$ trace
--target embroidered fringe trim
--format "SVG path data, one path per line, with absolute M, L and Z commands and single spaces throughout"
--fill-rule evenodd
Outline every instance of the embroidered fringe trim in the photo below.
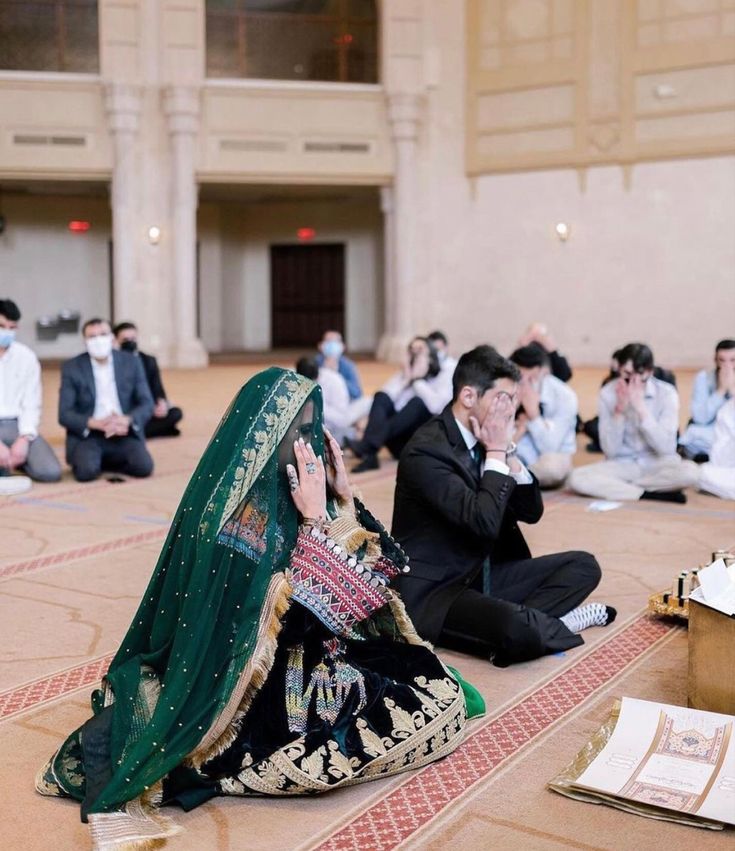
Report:
M 367 544 L 367 551 L 362 561 L 368 563 L 374 563 L 380 555 L 379 535 L 363 528 L 358 522 L 354 514 L 340 512 L 337 518 L 328 522 L 328 536 L 351 554 L 357 551 L 363 544 Z
M 401 633 L 409 644 L 424 646 L 433 651 L 432 645 L 420 637 L 416 631 L 414 626 L 399 595 L 393 589 L 387 589 L 387 595 L 388 601 L 391 612 L 398 626 Z
M 89 815 L 89 827 L 94 851 L 125 851 L 129 850 L 142 851 L 161 847 L 167 839 L 181 832 L 182 828 L 172 819 L 159 813 L 156 809 L 145 804 L 142 798 L 138 798 L 125 805 L 124 811 L 109 813 L 95 813 Z
M 245 716 L 255 696 L 265 682 L 275 659 L 278 637 L 282 626 L 281 621 L 291 605 L 291 587 L 283 572 L 273 575 L 266 593 L 257 635 L 256 650 L 245 666 L 226 705 L 194 751 L 184 762 L 197 770 L 206 762 L 224 752 L 235 740 Z

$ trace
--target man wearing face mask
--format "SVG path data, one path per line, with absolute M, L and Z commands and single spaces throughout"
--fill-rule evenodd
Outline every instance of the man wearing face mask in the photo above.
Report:
M 41 416 L 42 398 L 41 370 L 38 358 L 30 348 L 16 340 L 16 330 L 22 313 L 11 299 L 0 299 L 0 476 L 6 476 L 18 470 L 38 482 L 57 482 L 61 476 L 61 466 L 49 444 L 39 435 L 38 430 Z
M 561 486 L 572 469 L 572 458 L 576 450 L 576 428 L 578 405 L 576 394 L 569 386 L 551 374 L 549 355 L 539 346 L 529 344 L 515 350 L 509 359 L 518 366 L 521 373 L 521 381 L 519 387 L 519 408 L 516 415 L 516 428 L 514 439 L 517 444 L 518 457 L 538 479 L 541 488 L 555 488 Z
M 66 457 L 78 482 L 94 480 L 104 471 L 120 472 L 134 477 L 148 477 L 153 471 L 153 461 L 145 446 L 144 428 L 152 413 L 154 405 L 141 361 L 130 353 L 113 349 L 113 336 L 109 322 L 96 318 L 86 321 L 82 331 L 87 351 L 63 364 L 59 403 L 59 423 L 67 429 Z
M 342 334 L 335 330 L 326 330 L 318 347 L 319 353 L 316 358 L 319 367 L 325 366 L 338 371 L 346 381 L 351 401 L 359 399 L 363 395 L 359 375 L 355 363 L 344 355 L 345 348 Z
M 421 636 L 432 642 L 488 658 L 500 667 L 569 649 L 584 643 L 578 633 L 591 626 L 606 626 L 614 620 L 615 610 L 600 603 L 581 604 L 598 583 L 602 572 L 595 558 L 587 552 L 572 551 L 532 558 L 518 523 L 538 523 L 544 510 L 538 482 L 517 458 L 512 440 L 520 374 L 517 367 L 489 346 L 480 346 L 460 357 L 453 379 L 453 399 L 440 414 L 418 429 L 403 451 L 398 468 L 393 515 L 392 534 L 410 557 L 410 572 L 396 581 L 407 610 Z
M 113 330 L 116 342 L 120 350 L 130 352 L 140 359 L 142 363 L 150 391 L 154 401 L 153 415 L 145 427 L 145 435 L 147 439 L 169 436 L 179 436 L 180 432 L 177 426 L 183 417 L 181 409 L 170 405 L 163 385 L 159 368 L 155 357 L 138 350 L 138 329 L 132 322 L 124 322 L 116 325 Z

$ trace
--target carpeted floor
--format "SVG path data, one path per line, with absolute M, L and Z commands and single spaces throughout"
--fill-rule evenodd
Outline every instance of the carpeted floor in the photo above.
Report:
M 653 821 L 562 798 L 544 789 L 545 782 L 563 767 L 606 716 L 613 697 L 627 695 L 682 704 L 686 702 L 686 631 L 641 615 L 649 593 L 667 586 L 678 571 L 702 563 L 714 549 L 735 544 L 735 504 L 692 493 L 687 506 L 635 503 L 607 513 L 590 513 L 587 500 L 562 492 L 547 495 L 545 519 L 526 533 L 535 554 L 562 549 L 589 549 L 603 565 L 603 581 L 594 598 L 618 606 L 620 615 L 613 627 L 586 631 L 584 648 L 505 670 L 453 653 L 441 654 L 480 688 L 488 703 L 488 716 L 474 724 L 463 747 L 448 759 L 415 774 L 350 789 L 320 799 L 213 801 L 189 814 L 174 813 L 187 832 L 170 842 L 171 849 L 334 849 L 445 848 L 657 848 L 665 843 L 723 849 L 733 842 L 733 833 L 718 834 Z M 171 398 L 185 409 L 184 436 L 150 443 L 157 469 L 151 480 L 78 485 L 66 474 L 60 485 L 37 486 L 26 495 L 0 500 L 0 751 L 5 756 L 0 765 L 0 848 L 72 849 L 89 847 L 75 804 L 38 797 L 32 789 L 35 772 L 64 736 L 87 717 L 89 687 L 99 680 L 136 607 L 187 478 L 234 391 L 257 367 L 231 364 L 198 372 L 173 372 L 165 376 Z M 385 461 L 381 470 L 355 479 L 366 501 L 386 522 L 390 520 L 395 462 Z M 584 416 L 592 415 L 601 370 L 578 370 L 574 380 Z M 44 433 L 61 454 L 62 432 L 55 424 L 56 372 L 47 374 Z M 382 364 L 361 364 L 367 388 L 377 388 L 389 370 Z M 693 376 L 682 372 L 679 385 L 686 400 Z M 581 451 L 575 462 L 583 464 L 598 458 Z

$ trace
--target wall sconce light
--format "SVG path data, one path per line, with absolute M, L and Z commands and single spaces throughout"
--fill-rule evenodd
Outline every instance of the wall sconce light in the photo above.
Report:
M 555 229 L 557 235 L 560 241 L 565 242 L 569 239 L 571 232 L 571 228 L 566 222 L 560 222 L 556 224 Z
M 151 226 L 148 230 L 148 240 L 151 245 L 156 245 L 160 242 L 161 236 L 161 229 L 157 226 Z

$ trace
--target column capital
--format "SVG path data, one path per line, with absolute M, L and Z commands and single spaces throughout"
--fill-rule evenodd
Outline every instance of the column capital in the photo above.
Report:
M 391 93 L 387 95 L 388 118 L 391 128 L 391 133 L 394 140 L 414 140 L 418 138 L 424 104 L 424 99 L 422 95 L 411 93 Z
M 168 86 L 163 91 L 163 110 L 166 117 L 169 134 L 194 134 L 198 133 L 200 121 L 200 88 L 191 86 Z
M 120 132 L 137 132 L 142 105 L 142 90 L 139 86 L 117 83 L 110 83 L 105 86 L 105 106 L 111 130 L 115 133 Z

